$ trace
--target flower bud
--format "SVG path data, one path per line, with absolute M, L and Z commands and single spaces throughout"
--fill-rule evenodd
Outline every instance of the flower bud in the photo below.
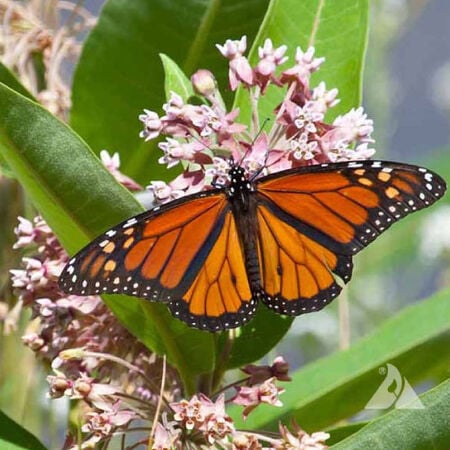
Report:
M 92 387 L 90 383 L 82 379 L 77 379 L 74 384 L 74 388 L 81 396 L 85 397 L 89 395 L 92 389 Z
M 207 97 L 214 93 L 216 89 L 217 85 L 216 80 L 213 75 L 209 70 L 200 69 L 191 76 L 191 82 L 196 93 L 203 96 Z
M 73 349 L 68 349 L 64 350 L 59 353 L 59 357 L 63 360 L 77 359 L 81 359 L 85 356 L 85 352 L 83 348 L 71 348 Z
M 36 333 L 33 333 L 25 335 L 21 338 L 25 345 L 26 345 L 33 351 L 37 351 L 41 349 L 44 345 L 45 343 L 43 339 Z

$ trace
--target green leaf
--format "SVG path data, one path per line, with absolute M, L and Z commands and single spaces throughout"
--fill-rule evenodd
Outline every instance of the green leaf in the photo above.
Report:
M 31 93 L 23 86 L 12 72 L 4 65 L 0 61 L 0 82 L 19 93 L 32 100 L 34 99 Z M 13 173 L 6 163 L 2 157 L 0 157 L 0 165 L 2 170 L 2 174 L 12 178 L 15 177 Z
M 220 84 L 225 86 L 228 69 L 227 62 L 215 48 L 214 43 L 222 43 L 228 38 L 247 34 L 251 40 L 255 36 L 268 4 L 268 0 L 174 0 L 169 2 L 165 0 L 109 0 L 105 5 L 96 26 L 87 38 L 74 78 L 73 88 L 71 122 L 72 126 L 90 145 L 97 154 L 103 147 L 111 151 L 120 151 L 125 172 L 139 181 L 148 183 L 150 177 L 167 179 L 168 174 L 163 167 L 156 164 L 159 155 L 155 143 L 144 143 L 138 136 L 141 126 L 138 116 L 144 108 L 159 112 L 165 100 L 162 65 L 158 54 L 164 53 L 176 62 L 189 77 L 199 67 L 213 71 Z M 231 101 L 231 92 L 227 97 Z
M 22 450 L 26 449 L 31 450 L 46 450 L 46 447 L 33 435 L 27 430 L 10 418 L 0 410 L 0 448 L 3 450 Z
M 237 333 L 232 346 L 229 359 L 226 365 L 227 369 L 241 367 L 248 363 L 253 362 L 263 357 L 279 342 L 289 329 L 294 318 L 281 316 L 274 313 L 263 305 L 259 305 L 258 311 L 254 318 L 240 330 Z
M 357 450 L 362 449 L 372 450 L 399 449 L 448 450 L 450 441 L 450 428 L 449 424 L 450 410 L 450 380 L 448 380 L 419 397 L 425 409 L 396 409 L 373 421 L 346 439 L 331 447 L 333 449 Z
M 330 119 L 359 105 L 361 100 L 362 72 L 367 39 L 368 19 L 368 0 L 342 0 L 336 1 L 314 0 L 272 0 L 263 23 L 255 40 L 249 55 L 250 63 L 255 64 L 258 59 L 258 46 L 262 46 L 266 38 L 271 38 L 275 46 L 286 44 L 290 47 L 289 61 L 291 65 L 295 64 L 293 56 L 297 45 L 305 51 L 310 45 L 315 47 L 317 56 L 326 58 L 319 71 L 312 76 L 311 84 L 312 88 L 320 81 L 325 81 L 328 89 L 338 87 L 340 103 L 332 109 L 326 119 Z M 283 93 L 278 89 L 269 89 L 266 96 L 260 100 L 260 117 L 271 117 L 273 109 L 282 99 Z M 247 90 L 239 88 L 234 104 L 242 109 L 240 119 L 245 123 L 249 123 L 250 115 Z
M 24 87 L 13 73 L 4 65 L 0 62 L 0 82 L 24 96 L 30 99 L 30 100 L 34 100 L 33 95 Z
M 378 370 L 388 362 L 396 366 L 402 375 L 412 384 L 425 380 L 441 380 L 447 376 L 448 362 L 450 355 L 450 290 L 445 290 L 429 299 L 407 308 L 381 326 L 373 333 L 354 344 L 349 350 L 338 352 L 308 365 L 294 373 L 292 382 L 285 386 L 287 391 L 282 397 L 283 407 L 275 408 L 264 405 L 257 408 L 245 422 L 245 427 L 251 429 L 276 428 L 278 421 L 289 422 L 289 417 L 294 417 L 303 429 L 310 431 L 323 429 L 362 410 L 383 380 Z M 237 421 L 236 426 L 243 427 L 238 411 L 234 409 L 233 414 Z
M 326 442 L 327 445 L 330 446 L 341 441 L 346 438 L 352 435 L 368 424 L 368 422 L 355 422 L 350 424 L 334 428 L 328 429 L 325 431 L 330 434 L 330 438 Z
M 170 58 L 166 55 L 160 53 L 161 60 L 163 64 L 165 77 L 165 88 L 166 98 L 169 99 L 172 91 L 181 96 L 182 99 L 186 102 L 190 97 L 194 95 L 194 91 L 191 83 L 188 77 L 184 73 L 178 65 Z
M 115 181 L 83 141 L 66 126 L 41 107 L 0 84 L 0 152 L 26 190 L 36 207 L 42 214 L 68 251 L 72 253 L 110 227 L 129 217 L 140 213 L 143 209 L 129 192 Z M 105 301 L 126 327 L 151 349 L 161 354 L 166 353 L 170 362 L 178 368 L 186 380 L 192 379 L 194 374 L 210 370 L 214 362 L 213 349 L 213 339 L 210 334 L 191 329 L 171 317 L 164 305 L 160 305 L 125 296 L 105 296 Z

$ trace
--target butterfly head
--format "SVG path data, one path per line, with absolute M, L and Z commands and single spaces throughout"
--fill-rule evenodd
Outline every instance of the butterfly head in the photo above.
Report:
M 230 196 L 233 196 L 242 192 L 250 192 L 254 190 L 253 184 L 251 182 L 247 174 L 245 169 L 241 166 L 233 162 L 230 166 L 230 169 L 228 173 L 229 180 L 229 185 L 227 191 Z

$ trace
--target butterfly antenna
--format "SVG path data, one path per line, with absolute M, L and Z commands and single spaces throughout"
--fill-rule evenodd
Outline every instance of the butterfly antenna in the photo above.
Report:
M 253 145 L 256 141 L 262 132 L 267 123 L 271 120 L 271 119 L 267 117 L 263 122 L 259 130 L 255 136 L 251 144 L 253 147 Z
M 262 165 L 251 177 L 251 181 L 255 180 L 267 166 L 267 161 L 269 153 L 269 150 L 267 150 L 265 155 L 263 164 Z M 252 146 L 262 132 L 267 123 L 271 120 L 270 118 L 266 118 L 263 123 L 260 129 L 254 138 L 251 145 Z
M 211 151 L 214 151 L 200 139 L 196 136 L 190 133 L 189 132 L 190 137 L 197 141 L 198 142 L 202 145 L 207 149 Z
M 254 144 L 258 138 L 260 136 L 266 125 L 271 119 L 270 118 L 266 118 L 263 122 L 259 130 L 253 139 L 250 145 L 240 160 L 239 165 L 243 165 L 242 164 L 243 161 L 251 150 Z M 265 160 L 266 161 L 267 159 L 267 154 Z

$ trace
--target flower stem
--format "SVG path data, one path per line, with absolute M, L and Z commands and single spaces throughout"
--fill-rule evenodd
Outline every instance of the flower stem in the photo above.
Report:
M 226 341 L 222 352 L 217 362 L 216 367 L 212 375 L 212 379 L 211 392 L 215 392 L 215 390 L 219 387 L 223 377 L 226 367 L 233 345 L 235 334 L 235 330 L 229 330 L 227 334 Z M 216 335 L 216 348 L 218 348 L 218 338 Z
M 159 398 L 154 416 L 148 444 L 148 450 L 151 450 L 154 440 L 154 436 L 156 429 L 162 404 L 162 400 L 164 392 L 166 377 L 166 358 L 164 355 L 163 360 L 163 364 L 161 380 L 161 385 L 160 389 Z

